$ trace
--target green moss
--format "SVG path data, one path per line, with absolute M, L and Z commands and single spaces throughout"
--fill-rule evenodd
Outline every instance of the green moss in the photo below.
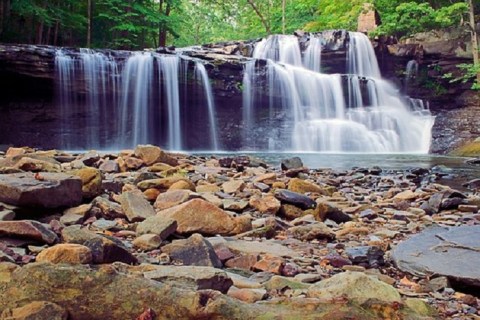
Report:
M 473 157 L 480 156 L 480 142 L 474 141 L 469 143 L 468 143 L 450 152 L 450 155 L 464 157 Z

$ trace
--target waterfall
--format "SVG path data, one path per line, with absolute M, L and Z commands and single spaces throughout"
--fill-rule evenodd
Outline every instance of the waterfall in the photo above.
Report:
M 266 81 L 270 99 L 270 115 L 273 107 L 283 115 L 282 119 L 263 131 L 252 132 L 251 124 L 245 128 L 250 135 L 261 136 L 264 140 L 263 146 L 272 147 L 271 139 L 279 142 L 271 150 L 287 149 L 293 151 L 347 152 L 368 152 L 385 153 L 396 152 L 427 153 L 430 146 L 431 130 L 434 120 L 429 111 L 416 101 L 400 96 L 397 88 L 381 78 L 379 68 L 372 45 L 364 34 L 356 32 L 349 32 L 346 54 L 346 66 L 347 74 L 321 74 L 322 35 L 311 35 L 308 46 L 303 55 L 303 65 L 300 58 L 298 41 L 288 36 L 271 36 L 259 42 L 254 50 L 253 59 L 267 59 Z M 253 84 L 262 83 L 262 75 L 254 72 L 251 61 L 245 68 L 244 87 L 252 91 Z M 244 98 L 249 98 L 249 102 L 244 104 L 244 123 L 251 123 L 249 118 L 255 109 L 260 107 L 250 93 L 244 93 Z M 250 143 L 249 148 L 256 147 Z
M 216 119 L 215 112 L 215 108 L 212 91 L 207 72 L 205 67 L 203 63 L 197 61 L 195 65 L 197 75 L 200 79 L 203 85 L 203 86 L 207 100 L 208 111 L 209 125 L 210 130 L 211 146 L 213 151 L 219 150 L 219 145 L 217 131 Z

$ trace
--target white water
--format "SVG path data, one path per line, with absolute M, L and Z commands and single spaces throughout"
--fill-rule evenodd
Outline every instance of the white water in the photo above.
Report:
M 282 137 L 282 148 L 293 151 L 348 152 L 389 153 L 394 152 L 427 153 L 429 149 L 434 118 L 416 102 L 410 107 L 408 99 L 400 96 L 397 88 L 381 78 L 377 61 L 372 47 L 367 37 L 363 34 L 350 31 L 347 55 L 347 75 L 321 74 L 321 39 L 313 38 L 303 56 L 303 65 L 297 63 L 301 58 L 297 37 L 271 36 L 258 44 L 254 51 L 253 57 L 267 59 L 267 80 L 270 96 L 277 97 L 275 103 L 270 102 L 270 110 L 274 107 L 285 110 L 284 122 L 291 122 L 292 131 Z M 254 109 L 262 107 L 255 104 L 254 95 L 243 93 L 250 103 L 244 103 L 244 123 L 249 134 L 254 124 L 250 121 Z M 249 88 L 261 80 L 247 64 L 244 86 Z M 277 126 L 266 130 L 267 140 L 278 139 Z M 277 150 L 275 144 L 269 143 L 272 147 L 271 151 Z
M 211 146 L 214 148 L 211 150 L 219 150 L 218 142 L 217 127 L 216 123 L 215 108 L 214 101 L 212 91 L 205 65 L 197 61 L 195 65 L 197 76 L 201 79 L 207 100 L 208 109 L 208 113 L 210 132 Z

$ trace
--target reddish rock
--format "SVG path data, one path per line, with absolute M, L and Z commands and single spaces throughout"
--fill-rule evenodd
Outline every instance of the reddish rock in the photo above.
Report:
M 248 255 L 243 255 L 226 261 L 225 266 L 229 268 L 236 268 L 248 270 L 252 270 L 254 265 L 257 263 L 258 259 L 258 255 L 252 254 L 246 254 Z
M 253 266 L 253 270 L 260 271 L 270 272 L 278 275 L 282 274 L 282 271 L 285 266 L 285 261 L 283 258 L 276 256 L 268 254 L 264 256 Z
M 22 220 L 20 221 L 0 221 L 0 237 L 5 236 L 23 239 L 27 239 L 41 242 L 49 244 L 55 243 L 58 239 L 55 233 L 47 228 L 42 224 L 36 221 L 28 220 Z
M 36 259 L 37 262 L 48 262 L 56 264 L 60 263 L 81 264 L 88 264 L 92 262 L 92 254 L 91 250 L 87 247 L 82 245 L 69 243 L 63 244 L 58 244 L 52 247 L 48 248 L 44 250 L 39 253 Z

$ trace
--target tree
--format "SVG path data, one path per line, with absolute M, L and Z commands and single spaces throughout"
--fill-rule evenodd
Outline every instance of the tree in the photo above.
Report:
M 478 36 L 476 30 L 475 18 L 473 0 L 468 0 L 469 10 L 469 24 L 471 36 L 472 45 L 473 63 L 474 68 L 476 68 L 476 77 L 477 85 L 480 85 L 480 66 L 479 51 Z

